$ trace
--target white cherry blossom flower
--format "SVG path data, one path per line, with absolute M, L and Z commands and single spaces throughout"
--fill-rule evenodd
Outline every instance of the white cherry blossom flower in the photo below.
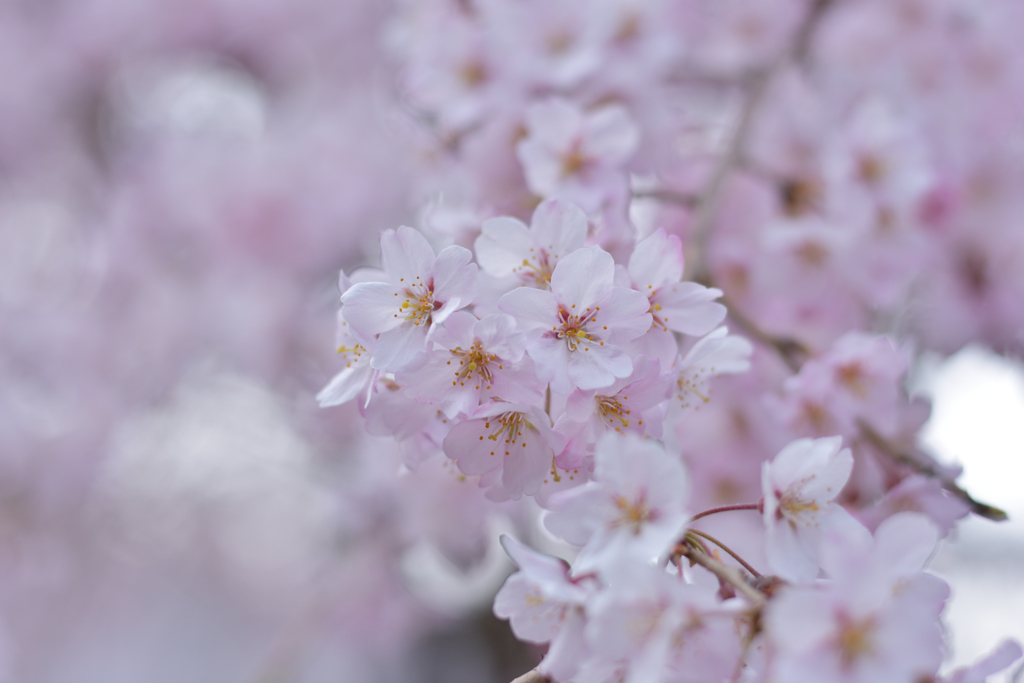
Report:
M 662 228 L 637 244 L 630 258 L 627 269 L 634 288 L 647 296 L 653 318 L 652 330 L 674 331 L 693 336 L 701 336 L 710 332 L 726 317 L 726 308 L 713 300 L 722 296 L 722 291 L 692 282 L 681 282 L 684 268 L 684 263 L 681 239 L 674 235 L 668 235 Z
M 672 392 L 673 378 L 661 372 L 660 363 L 641 356 L 634 360 L 634 371 L 626 378 L 618 379 L 606 388 L 586 391 L 576 390 L 568 397 L 566 406 L 564 432 L 571 429 L 570 423 L 578 424 L 585 433 L 586 441 L 591 442 L 609 430 L 619 432 L 630 431 L 639 435 L 661 436 L 664 414 L 663 405 Z
M 769 604 L 765 617 L 766 630 L 775 650 L 773 666 L 777 679 L 800 683 L 825 680 L 843 683 L 895 683 L 933 679 L 943 656 L 943 642 L 938 617 L 949 594 L 948 586 L 935 576 L 920 571 L 938 542 L 938 530 L 922 515 L 915 513 L 898 514 L 879 527 L 873 539 L 863 527 L 833 527 L 823 545 L 824 568 L 832 580 L 809 586 L 788 586 Z
M 514 274 L 522 284 L 543 288 L 549 287 L 554 268 L 560 258 L 584 246 L 588 227 L 587 217 L 579 208 L 570 203 L 550 198 L 542 203 L 535 210 L 529 227 L 513 217 L 492 218 L 484 222 L 474 245 L 478 262 L 485 273 L 497 277 L 503 277 Z
M 471 263 L 472 255 L 467 249 L 457 246 L 447 247 L 436 256 L 426 239 L 416 230 L 403 226 L 396 231 L 388 230 L 381 235 L 381 255 L 388 282 L 366 282 L 353 285 L 342 297 L 342 313 L 356 335 L 368 341 L 377 338 L 370 364 L 375 369 L 395 371 L 407 365 L 424 347 L 433 327 L 472 301 L 478 266 Z
M 510 402 L 540 405 L 543 387 L 536 378 L 528 359 L 524 358 L 525 336 L 516 329 L 515 320 L 508 315 L 491 315 L 479 320 L 465 311 L 458 311 L 450 316 L 431 338 L 440 349 L 423 354 L 418 362 L 411 364 L 410 369 L 396 374 L 396 381 L 420 401 L 439 404 L 448 417 L 471 412 L 479 405 L 495 397 Z
M 653 565 L 634 563 L 628 569 L 624 567 L 610 587 L 596 594 L 588 604 L 589 621 L 587 632 L 592 651 L 598 660 L 620 664 L 625 683 L 656 683 L 664 681 L 692 683 L 727 680 L 735 669 L 741 646 L 735 611 L 719 602 L 713 584 L 690 583 Z
M 587 113 L 576 105 L 564 99 L 551 99 L 531 106 L 526 113 L 527 136 L 519 143 L 517 150 L 530 190 L 541 197 L 557 197 L 575 202 L 588 212 L 597 211 L 611 195 L 626 184 L 625 165 L 638 147 L 639 131 L 625 108 L 620 105 L 607 105 Z
M 676 397 L 680 406 L 684 409 L 696 409 L 710 401 L 710 379 L 725 374 L 738 374 L 749 370 L 753 347 L 749 341 L 742 337 L 728 334 L 728 328 L 721 326 L 696 342 L 684 356 L 676 361 Z
M 802 439 L 787 444 L 770 463 L 764 463 L 762 468 L 763 514 L 767 532 L 767 558 L 774 571 L 784 578 L 797 581 L 810 581 L 816 577 L 819 569 L 818 547 L 824 527 L 831 525 L 859 525 L 843 508 L 834 502 L 849 478 L 852 470 L 853 459 L 849 449 L 843 449 L 841 436 L 814 440 Z
M 627 288 L 614 286 L 614 262 L 610 254 L 597 247 L 584 247 L 562 258 L 553 271 L 550 291 L 521 287 L 505 294 L 498 302 L 499 309 L 515 317 L 528 336 L 527 351 L 536 364 L 538 377 L 551 385 L 552 391 L 567 395 L 574 389 L 595 389 L 610 386 L 615 379 L 629 376 L 633 369 L 631 358 L 620 348 L 620 343 L 634 339 L 645 333 L 650 326 L 649 304 L 642 294 Z
M 370 365 L 370 358 L 372 354 L 373 342 L 365 339 L 357 339 L 343 315 L 342 309 L 338 309 L 337 315 L 335 344 L 339 355 L 345 365 L 316 396 L 321 407 L 329 407 L 341 405 L 353 399 L 365 390 L 367 392 L 366 401 L 370 398 L 369 389 L 376 373 Z M 339 276 L 339 288 L 342 295 L 353 285 L 350 280 L 342 271 Z
M 443 449 L 450 459 L 455 460 L 460 470 L 467 475 L 493 475 L 480 483 L 498 489 L 492 497 L 517 500 L 523 496 L 537 493 L 557 453 L 564 447 L 564 442 L 559 435 L 551 430 L 549 417 L 538 408 L 499 401 L 495 401 L 480 407 L 470 419 L 455 425 L 444 440 Z M 500 481 L 494 477 L 500 473 Z
M 551 511 L 545 516 L 544 525 L 555 535 L 583 548 L 575 564 L 575 571 L 587 571 L 626 557 L 633 557 L 642 562 L 650 561 L 663 555 L 684 530 L 689 517 L 686 507 L 688 478 L 680 459 L 666 452 L 661 443 L 632 435 L 608 432 L 596 446 L 594 480 L 582 486 L 556 494 L 550 500 Z
M 509 577 L 495 597 L 494 614 L 500 618 L 510 620 L 513 633 L 522 640 L 539 644 L 550 643 L 548 651 L 539 666 L 540 671 L 559 680 L 569 680 L 576 672 L 587 651 L 584 630 L 586 620 L 584 607 L 594 582 L 589 580 L 575 581 L 569 577 L 568 566 L 561 560 L 536 552 L 513 538 L 502 535 L 501 542 L 506 551 L 519 568 L 518 572 Z

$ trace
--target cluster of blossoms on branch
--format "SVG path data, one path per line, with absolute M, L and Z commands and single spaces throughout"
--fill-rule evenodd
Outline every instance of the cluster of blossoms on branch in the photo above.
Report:
M 217 632 L 208 645 L 248 672 L 210 673 L 218 681 L 305 665 L 303 651 L 325 641 L 349 679 L 412 681 L 442 624 L 438 612 L 479 620 L 503 580 L 499 531 L 520 569 L 495 605 L 525 641 L 551 643 L 542 671 L 559 680 L 752 679 L 929 680 L 945 647 L 936 627 L 945 589 L 920 571 L 929 553 L 966 515 L 1003 516 L 961 488 L 959 467 L 938 461 L 918 443 L 930 406 L 904 387 L 920 358 L 980 344 L 1009 356 L 1024 354 L 1024 205 L 1022 3 L 1017 0 L 170 0 L 0 1 L 0 423 L 0 677 L 111 679 L 123 659 L 80 654 L 116 646 L 168 663 L 167 676 L 194 676 L 167 633 Z M 215 597 L 189 611 L 155 609 L 150 598 L 172 584 Z M 1009 643 L 978 665 L 940 678 L 975 683 L 1011 665 L 1017 650 Z M 336 344 L 330 344 L 337 267 L 344 267 Z M 261 622 L 262 628 L 231 630 L 232 614 Z M 380 246 L 380 270 L 351 268 L 370 261 Z
M 690 479 L 677 445 L 687 437 L 664 427 L 707 405 L 715 378 L 749 369 L 752 344 L 718 326 L 726 315 L 717 290 L 684 280 L 681 240 L 660 230 L 638 241 L 624 265 L 590 240 L 587 215 L 573 204 L 550 198 L 536 207 L 530 227 L 509 216 L 484 221 L 472 251 L 454 244 L 436 254 L 423 235 L 408 226 L 381 235 L 381 268 L 342 273 L 337 343 L 346 365 L 318 396 L 324 407 L 356 400 L 371 430 L 401 439 L 406 466 L 414 470 L 429 458 L 446 457 L 495 502 L 533 496 L 543 509 L 546 532 L 579 549 L 571 566 L 504 536 L 505 549 L 519 567 L 496 597 L 495 610 L 526 641 L 551 645 L 538 670 L 557 681 L 588 683 L 668 681 L 935 681 L 945 650 L 939 620 L 950 591 L 944 582 L 922 570 L 941 536 L 976 503 L 933 468 L 931 479 L 909 471 L 885 493 L 869 497 L 852 478 L 854 457 L 842 440 L 868 439 L 899 467 L 904 456 L 923 469 L 939 467 L 922 455 L 898 456 L 886 438 L 901 431 L 901 412 L 913 412 L 899 388 L 906 360 L 883 338 L 852 332 L 787 380 L 765 408 L 781 425 L 837 435 L 793 440 L 761 467 L 759 500 L 694 513 Z M 739 543 L 762 564 L 763 573 L 698 522 L 714 513 L 759 513 L 764 524 L 741 529 Z M 1010 641 L 993 655 L 1001 669 L 1020 657 L 1020 648 Z
M 924 568 L 940 541 L 969 513 L 1000 520 L 1003 511 L 978 501 L 955 482 L 961 470 L 938 462 L 916 444 L 930 408 L 903 388 L 919 347 L 947 352 L 973 337 L 1007 349 L 1021 348 L 1020 317 L 1002 302 L 1021 282 L 988 247 L 1007 243 L 1012 221 L 976 222 L 994 206 L 1014 203 L 981 169 L 1020 163 L 987 143 L 958 148 L 951 138 L 989 140 L 1006 126 L 980 105 L 951 122 L 942 110 L 965 97 L 961 79 L 916 70 L 913 55 L 923 44 L 956 34 L 967 72 L 979 69 L 992 24 L 960 3 L 780 2 L 761 12 L 734 1 L 712 8 L 673 2 L 448 2 L 407 3 L 392 33 L 422 153 L 423 234 L 405 227 L 382 234 L 381 269 L 342 273 L 337 342 L 345 367 L 318 396 L 324 406 L 356 401 L 371 433 L 398 437 L 409 471 L 440 459 L 497 504 L 532 497 L 544 512 L 540 527 L 519 529 L 535 545 L 559 542 L 570 564 L 506 536 L 502 543 L 519 568 L 496 596 L 495 610 L 522 640 L 549 645 L 537 674 L 565 683 L 688 681 L 980 681 L 1018 660 L 1021 648 L 1010 640 L 973 668 L 938 676 L 947 648 L 940 620 L 950 590 Z M 885 56 L 901 67 L 887 74 L 867 35 L 913 24 L 914 40 L 894 42 Z M 1014 91 L 1016 74 L 985 72 L 988 83 Z

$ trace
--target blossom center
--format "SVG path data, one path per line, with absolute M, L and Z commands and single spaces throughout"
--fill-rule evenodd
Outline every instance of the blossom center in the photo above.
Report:
M 874 620 L 870 618 L 855 620 L 841 614 L 839 630 L 836 640 L 843 668 L 850 669 L 859 659 L 873 651 L 874 645 L 872 636 L 875 628 Z
M 620 401 L 613 397 L 605 396 L 595 396 L 597 408 L 603 418 L 614 425 L 617 420 L 621 425 L 621 427 L 616 426 L 615 430 L 620 432 L 622 427 L 628 427 L 630 423 L 628 416 L 631 411 L 623 407 Z
M 358 343 L 351 347 L 348 347 L 343 345 L 338 347 L 337 352 L 343 356 L 347 360 L 346 367 L 351 367 L 355 363 L 359 363 L 362 359 L 362 357 L 366 350 L 363 346 Z M 348 354 L 352 354 L 349 359 Z
M 548 253 L 545 249 L 540 249 L 538 253 L 530 259 L 524 259 L 521 266 L 515 269 L 514 272 L 523 271 L 522 276 L 526 278 L 532 278 L 539 287 L 549 287 L 554 267 Z M 530 251 L 535 251 L 532 247 Z
M 614 503 L 619 512 L 619 516 L 612 525 L 629 527 L 634 535 L 639 535 L 645 524 L 653 520 L 656 516 L 656 512 L 648 506 L 645 493 L 641 493 L 633 500 L 621 495 L 614 496 Z
M 521 433 L 525 428 L 530 426 L 526 420 L 524 414 L 520 412 L 507 412 L 494 417 L 485 422 L 485 429 L 493 429 L 492 433 L 487 437 L 491 440 L 496 441 L 502 440 L 506 445 L 514 444 L 519 440 Z M 526 447 L 526 442 L 522 441 L 522 446 Z
M 423 323 L 430 324 L 432 312 L 441 307 L 441 303 L 434 300 L 433 283 L 422 283 L 417 275 L 417 282 L 403 289 L 404 298 L 399 308 L 399 314 L 407 320 L 417 326 Z
M 805 513 L 814 513 L 819 511 L 820 507 L 816 501 L 812 499 L 808 500 L 802 497 L 799 491 L 795 490 L 789 490 L 781 496 L 778 509 L 779 513 L 791 518 L 798 518 Z
M 458 366 L 452 385 L 458 384 L 464 386 L 466 381 L 471 380 L 475 376 L 485 384 L 487 389 L 491 389 L 492 373 L 489 365 L 497 359 L 497 355 L 484 351 L 481 341 L 474 341 L 473 345 L 466 351 L 459 347 L 451 351 L 453 355 L 459 357 Z
M 588 326 L 596 321 L 596 312 L 588 308 L 581 314 L 572 313 L 563 308 L 559 308 L 559 324 L 553 327 L 553 332 L 556 337 L 565 341 L 569 352 L 575 351 L 582 347 L 583 351 L 588 351 L 590 344 L 596 341 L 599 345 L 603 345 L 603 341 L 596 340 L 588 331 Z M 574 303 L 571 308 L 576 308 Z

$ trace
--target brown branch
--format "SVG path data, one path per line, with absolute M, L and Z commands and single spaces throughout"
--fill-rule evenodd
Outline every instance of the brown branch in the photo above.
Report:
M 776 351 L 792 372 L 798 373 L 805 359 L 811 355 L 810 350 L 802 343 L 794 339 L 774 336 L 761 329 L 759 325 L 746 316 L 724 296 L 719 299 L 727 308 L 729 317 L 734 321 L 750 336 Z
M 551 679 L 535 669 L 515 679 L 512 683 L 551 683 Z
M 696 196 L 668 189 L 653 189 L 651 190 L 638 190 L 632 192 L 632 199 L 651 199 L 688 208 L 692 208 L 697 204 L 698 200 Z
M 858 428 L 865 439 L 879 451 L 895 462 L 926 476 L 937 479 L 943 488 L 966 503 L 973 514 L 995 521 L 1006 521 L 1008 517 L 1007 513 L 999 508 L 976 500 L 964 489 L 930 465 L 904 452 L 886 439 L 869 423 L 862 419 L 857 421 Z
M 691 232 L 693 241 L 692 247 L 696 253 L 695 268 L 689 279 L 699 282 L 707 282 L 709 278 L 706 254 L 710 229 L 718 209 L 726 179 L 743 158 L 744 149 L 755 114 L 773 77 L 786 65 L 793 61 L 805 63 L 814 31 L 827 9 L 836 0 L 815 0 L 795 33 L 792 44 L 766 67 L 752 72 L 747 82 L 748 91 L 735 129 L 725 152 L 714 169 L 698 198 Z
M 700 551 L 687 543 L 680 543 L 675 550 L 675 554 L 681 557 L 685 557 L 695 564 L 702 566 L 722 581 L 734 587 L 748 599 L 759 610 L 767 601 L 766 595 L 749 584 L 737 568 L 729 566 Z
M 761 574 L 734 551 L 716 538 L 704 532 L 693 529 L 690 529 L 688 533 L 701 537 L 713 543 L 732 557 L 752 575 L 756 578 L 762 578 Z

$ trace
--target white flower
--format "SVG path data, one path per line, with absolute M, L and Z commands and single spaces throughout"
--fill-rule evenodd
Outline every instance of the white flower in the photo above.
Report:
M 842 507 L 833 502 L 845 485 L 852 471 L 853 459 L 849 449 L 841 449 L 842 437 L 831 437 L 816 440 L 800 439 L 784 447 L 771 463 L 764 463 L 762 470 L 763 514 L 767 532 L 767 558 L 774 571 L 784 578 L 797 581 L 810 581 L 816 577 L 819 569 L 818 547 L 824 525 L 857 524 Z

